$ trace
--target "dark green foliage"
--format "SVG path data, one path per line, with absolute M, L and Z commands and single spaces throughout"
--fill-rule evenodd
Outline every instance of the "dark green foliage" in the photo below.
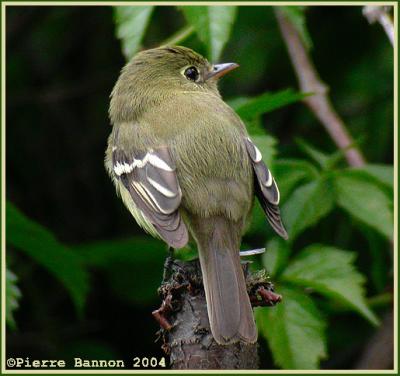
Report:
M 297 30 L 303 42 L 307 49 L 311 49 L 312 45 L 312 41 L 306 26 L 306 7 L 302 6 L 284 6 L 280 8 L 285 15 L 290 20 Z
M 153 10 L 155 6 L 146 6 L 136 7 L 122 6 L 120 7 L 115 7 L 115 13 L 116 35 L 122 41 L 122 50 L 126 58 L 129 59 L 138 51 Z
M 6 269 L 6 323 L 10 328 L 15 329 L 16 325 L 13 313 L 19 306 L 19 300 L 21 297 L 21 292 L 17 285 L 18 280 L 17 276 L 8 269 Z
M 78 311 L 81 313 L 88 290 L 88 275 L 82 264 L 81 258 L 75 254 L 69 249 L 58 241 L 52 233 L 37 223 L 24 216 L 12 203 L 8 202 L 6 208 L 6 220 L 7 218 L 6 232 L 7 244 L 14 247 L 19 250 L 24 252 L 45 268 L 57 278 L 61 281 L 70 294 Z
M 338 150 L 319 122 L 301 101 L 311 93 L 300 93 L 292 68 L 271 7 L 183 6 L 124 6 L 117 7 L 11 7 L 7 9 L 7 202 L 6 214 L 7 266 L 6 285 L 6 303 L 10 342 L 6 352 L 16 355 L 26 352 L 44 359 L 49 357 L 130 358 L 134 355 L 162 354 L 152 335 L 158 329 L 150 314 L 159 302 L 156 291 L 161 282 L 167 249 L 162 242 L 143 234 L 117 198 L 103 168 L 103 155 L 109 128 L 107 113 L 110 92 L 124 62 L 142 48 L 150 48 L 169 42 L 185 45 L 205 54 L 211 62 L 235 61 L 241 67 L 225 77 L 220 85 L 222 95 L 244 120 L 252 138 L 261 151 L 280 188 L 283 219 L 290 235 L 287 243 L 273 234 L 258 203 L 253 210 L 253 221 L 244 238 L 243 249 L 266 247 L 266 254 L 252 258 L 254 267 L 267 269 L 284 301 L 274 308 L 257 309 L 256 314 L 262 343 L 263 367 L 293 369 L 352 368 L 385 312 L 392 308 L 393 269 L 390 243 L 393 239 L 393 50 L 379 26 L 370 26 L 361 14 L 361 7 L 282 7 L 282 11 L 293 23 L 312 56 L 321 77 L 329 86 L 333 104 L 344 120 L 357 145 L 369 163 L 359 169 L 347 166 L 343 151 Z M 190 245 L 177 255 L 183 259 L 194 258 L 196 248 Z M 44 346 L 22 346 L 32 332 Z
M 249 98 L 244 101 L 239 105 L 234 107 L 240 117 L 245 121 L 250 121 L 258 117 L 263 114 L 280 108 L 284 106 L 298 101 L 306 97 L 308 94 L 296 93 L 292 89 L 287 89 L 277 93 L 265 93 L 257 97 L 253 98 Z
M 211 61 L 218 61 L 222 51 L 229 38 L 232 27 L 236 17 L 237 7 L 233 6 L 229 7 L 219 6 L 201 6 L 191 7 L 183 6 L 179 8 L 183 13 L 189 24 L 193 26 L 200 40 L 206 45 L 209 57 Z
M 318 368 L 319 360 L 326 357 L 326 341 L 324 333 L 326 326 L 325 322 L 312 299 L 305 295 L 303 291 L 295 288 L 279 286 L 279 290 L 283 295 L 285 300 L 274 309 L 262 308 L 258 308 L 256 314 L 256 319 L 259 324 L 261 334 L 267 338 L 272 351 L 275 355 L 275 361 L 278 366 L 288 369 L 314 369 Z

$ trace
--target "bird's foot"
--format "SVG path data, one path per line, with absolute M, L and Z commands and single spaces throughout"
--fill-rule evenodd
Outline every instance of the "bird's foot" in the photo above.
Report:
M 282 295 L 278 294 L 271 290 L 267 289 L 263 286 L 261 286 L 256 290 L 256 294 L 260 296 L 261 298 L 260 306 L 274 306 L 282 300 Z
M 172 297 L 173 297 L 171 293 L 168 293 L 168 294 L 162 302 L 160 307 L 152 312 L 153 316 L 162 328 L 168 331 L 172 328 L 172 326 L 169 322 L 165 316 L 167 314 L 172 311 Z

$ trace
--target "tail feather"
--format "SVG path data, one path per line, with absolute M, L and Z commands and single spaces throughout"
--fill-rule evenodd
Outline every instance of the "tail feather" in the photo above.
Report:
M 214 338 L 220 344 L 228 344 L 237 342 L 241 340 L 245 342 L 254 343 L 257 339 L 257 332 L 254 320 L 252 309 L 247 291 L 243 270 L 240 263 L 239 246 L 235 240 L 233 228 L 229 226 L 228 221 L 221 218 L 214 223 L 212 234 L 206 242 L 200 242 L 200 248 L 199 252 L 207 303 L 207 307 L 211 330 Z

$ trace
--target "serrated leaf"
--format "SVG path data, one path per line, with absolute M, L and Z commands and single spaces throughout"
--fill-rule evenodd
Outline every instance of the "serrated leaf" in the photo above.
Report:
M 116 37 L 121 40 L 122 46 L 122 50 L 126 60 L 130 60 L 137 51 L 139 50 L 141 42 L 143 38 L 149 21 L 154 8 L 154 6 L 116 6 L 114 9 L 114 18 L 116 26 Z
M 335 174 L 333 179 L 336 195 L 338 205 L 350 214 L 354 218 L 368 225 L 389 239 L 393 239 L 393 215 L 391 202 L 382 190 L 377 185 L 367 181 L 356 172 L 355 173 L 351 170 L 346 170 Z
M 281 202 L 284 202 L 289 194 L 298 186 L 302 183 L 309 182 L 319 177 L 319 171 L 310 163 L 304 160 L 296 159 L 279 159 L 274 161 L 274 177 L 278 185 L 280 191 L 281 197 Z
M 58 241 L 52 233 L 44 227 L 32 220 L 28 218 L 11 203 L 7 201 L 6 210 L 6 243 L 22 251 L 50 272 L 56 278 L 62 283 L 69 293 L 77 309 L 78 313 L 82 313 L 82 311 L 89 286 L 88 283 L 88 274 L 82 264 L 80 257 Z
M 306 287 L 310 287 L 327 297 L 335 299 L 350 308 L 359 313 L 367 319 L 374 325 L 378 325 L 378 320 L 374 313 L 368 307 L 365 300 L 365 292 L 363 286 L 366 279 L 355 269 L 354 262 L 356 257 L 356 253 L 339 249 L 333 247 L 322 245 L 313 245 L 303 250 L 296 256 L 285 270 L 281 276 L 281 280 Z
M 326 322 L 315 305 L 310 297 L 302 291 L 292 288 L 282 286 L 277 290 L 283 297 L 283 301 L 273 308 L 268 307 L 256 309 L 256 320 L 261 335 L 266 338 L 272 353 L 275 364 L 284 369 L 300 369 L 305 370 L 318 368 L 320 360 L 326 357 L 326 337 L 325 332 L 326 326 Z
M 280 108 L 289 104 L 294 103 L 303 99 L 308 96 L 308 94 L 295 92 L 291 89 L 288 89 L 273 93 L 267 92 L 256 97 L 252 98 L 245 102 L 238 104 L 235 109 L 237 113 L 241 118 L 246 120 L 250 120 L 258 116 L 272 111 Z
M 320 167 L 324 169 L 329 159 L 329 155 L 322 152 L 304 140 L 300 138 L 296 138 L 296 142 L 299 146 L 303 152 L 304 152 L 311 158 L 320 165 Z
M 366 173 L 371 177 L 378 181 L 382 184 L 392 189 L 394 184 L 394 169 L 392 165 L 374 164 L 367 164 L 354 170 L 362 171 Z
M 19 300 L 21 297 L 21 292 L 17 285 L 18 279 L 16 275 L 7 268 L 6 269 L 6 322 L 8 326 L 12 329 L 16 329 L 16 323 L 13 314 L 15 310 L 19 307 Z
M 301 138 L 297 138 L 296 142 L 303 151 L 316 162 L 317 162 L 322 169 L 326 171 L 330 171 L 334 169 L 340 161 L 344 160 L 346 155 L 346 151 L 355 146 L 353 144 L 343 149 L 339 149 L 332 153 L 333 154 L 328 154 L 323 152 Z
M 334 206 L 334 192 L 329 179 L 319 178 L 319 179 L 301 186 L 294 190 L 293 194 L 288 198 L 282 209 L 282 217 L 286 226 L 289 236 L 289 240 L 292 241 L 303 231 L 307 228 L 315 224 L 332 210 Z
M 229 39 L 233 24 L 236 18 L 237 8 L 236 6 L 181 6 L 180 8 L 183 12 L 185 17 L 190 24 L 194 26 L 196 32 L 200 40 L 206 45 L 208 52 L 208 56 L 212 62 L 217 62 L 225 45 Z
M 280 238 L 275 237 L 266 244 L 266 250 L 262 257 L 262 261 L 263 265 L 268 272 L 271 277 L 275 277 L 286 267 L 290 252 L 289 245 L 286 241 Z
M 311 49 L 313 45 L 312 41 L 306 26 L 306 19 L 304 11 L 304 6 L 281 6 L 280 9 L 284 14 L 290 21 L 292 23 L 299 34 L 304 44 L 307 49 Z

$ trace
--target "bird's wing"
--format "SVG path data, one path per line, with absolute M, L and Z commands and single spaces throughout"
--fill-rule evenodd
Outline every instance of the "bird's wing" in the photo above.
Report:
M 180 248 L 187 244 L 188 238 L 188 232 L 179 212 L 178 208 L 181 202 L 182 194 L 178 181 L 176 173 L 176 167 L 171 158 L 167 147 L 159 147 L 156 149 L 149 149 L 144 151 L 126 154 L 124 151 L 118 148 L 114 148 L 112 155 L 113 171 L 117 180 L 119 180 L 126 189 L 134 203 L 148 221 L 153 225 L 159 236 L 167 242 L 171 247 Z
M 262 160 L 262 154 L 253 142 L 246 136 L 245 141 L 246 148 L 250 157 L 254 173 L 255 194 L 260 202 L 263 209 L 266 214 L 268 220 L 272 227 L 279 235 L 285 239 L 287 239 L 288 235 L 281 220 L 280 211 L 278 206 L 280 198 L 279 190 L 275 181 L 270 171 Z

